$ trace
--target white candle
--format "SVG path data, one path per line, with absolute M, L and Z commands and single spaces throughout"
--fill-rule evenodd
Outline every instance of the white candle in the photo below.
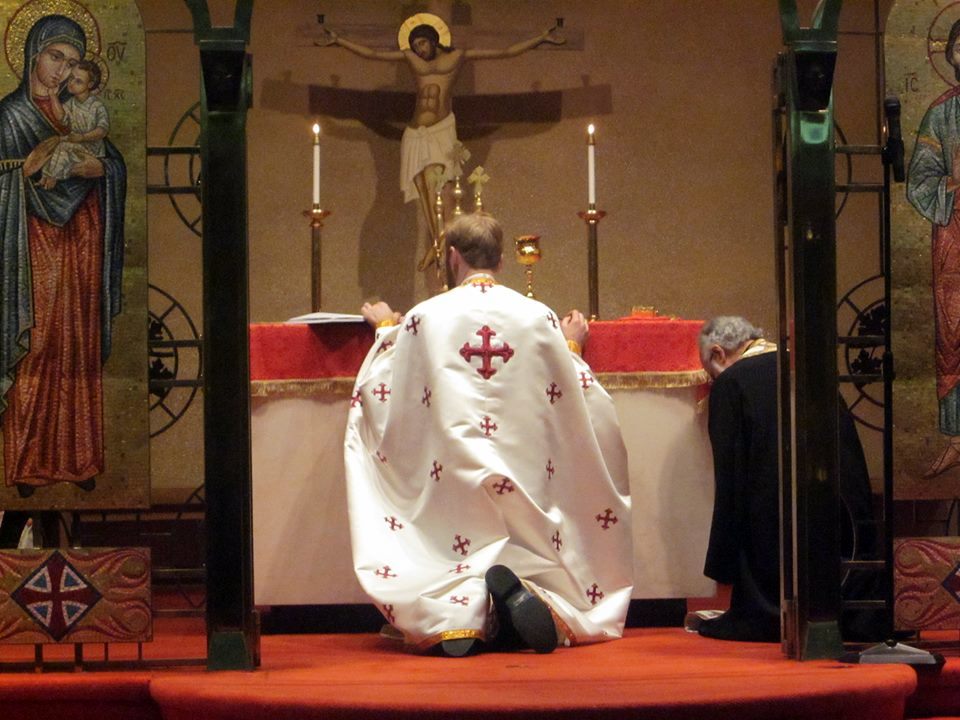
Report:
M 315 123 L 312 128 L 314 134 L 313 147 L 313 192 L 312 199 L 314 206 L 319 206 L 320 202 L 320 128 L 319 124 Z
M 588 201 L 590 208 L 594 208 L 596 204 L 596 189 L 595 166 L 595 140 L 594 136 L 595 128 L 593 124 L 588 125 L 588 138 L 587 142 L 588 152 Z

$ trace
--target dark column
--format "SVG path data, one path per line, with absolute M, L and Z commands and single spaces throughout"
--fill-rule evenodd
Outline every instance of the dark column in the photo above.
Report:
M 234 28 L 211 28 L 206 0 L 186 0 L 193 16 L 196 41 L 201 51 L 201 126 L 204 341 L 204 435 L 207 544 L 207 602 L 208 668 L 213 669 L 252 669 L 259 664 L 259 638 L 253 602 L 252 505 L 249 380 L 247 178 L 245 121 L 251 98 L 251 58 L 246 54 L 253 0 L 237 0 Z
M 832 94 L 840 0 L 824 0 L 818 8 L 811 28 L 799 28 L 795 0 L 780 0 L 785 50 L 780 58 L 778 75 L 785 116 L 785 231 L 777 230 L 785 245 L 782 252 L 783 277 L 780 343 L 787 356 L 781 366 L 782 465 L 781 474 L 783 495 L 783 568 L 793 576 L 784 580 L 784 635 L 786 652 L 801 659 L 839 657 L 843 649 L 839 631 L 840 577 L 838 451 L 838 390 L 837 371 L 834 140 Z

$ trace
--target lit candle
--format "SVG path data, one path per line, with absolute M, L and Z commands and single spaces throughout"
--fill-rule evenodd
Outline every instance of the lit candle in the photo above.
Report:
M 313 193 L 312 198 L 314 206 L 319 206 L 320 202 L 320 127 L 318 123 L 315 123 L 312 128 L 314 134 L 313 147 Z
M 595 140 L 594 136 L 595 128 L 593 124 L 588 125 L 588 137 L 587 141 L 588 153 L 588 202 L 591 209 L 595 208 L 596 204 L 596 189 L 595 166 Z

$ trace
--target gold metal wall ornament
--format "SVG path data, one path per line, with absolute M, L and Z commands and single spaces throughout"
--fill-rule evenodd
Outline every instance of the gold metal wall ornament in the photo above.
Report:
M 526 296 L 530 298 L 534 298 L 533 283 L 533 266 L 540 261 L 542 257 L 542 253 L 539 242 L 541 236 L 534 234 L 526 234 L 515 237 L 515 254 L 517 262 L 524 266 L 527 284 Z

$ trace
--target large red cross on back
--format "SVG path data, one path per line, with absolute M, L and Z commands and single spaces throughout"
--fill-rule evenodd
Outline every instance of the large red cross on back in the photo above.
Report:
M 499 356 L 505 364 L 514 355 L 514 351 L 505 341 L 500 347 L 493 347 L 490 339 L 498 334 L 485 324 L 475 334 L 482 337 L 481 346 L 472 346 L 466 341 L 459 352 L 469 364 L 473 357 L 480 356 L 483 364 L 476 370 L 485 380 L 489 380 L 497 371 L 492 366 L 492 359 Z

